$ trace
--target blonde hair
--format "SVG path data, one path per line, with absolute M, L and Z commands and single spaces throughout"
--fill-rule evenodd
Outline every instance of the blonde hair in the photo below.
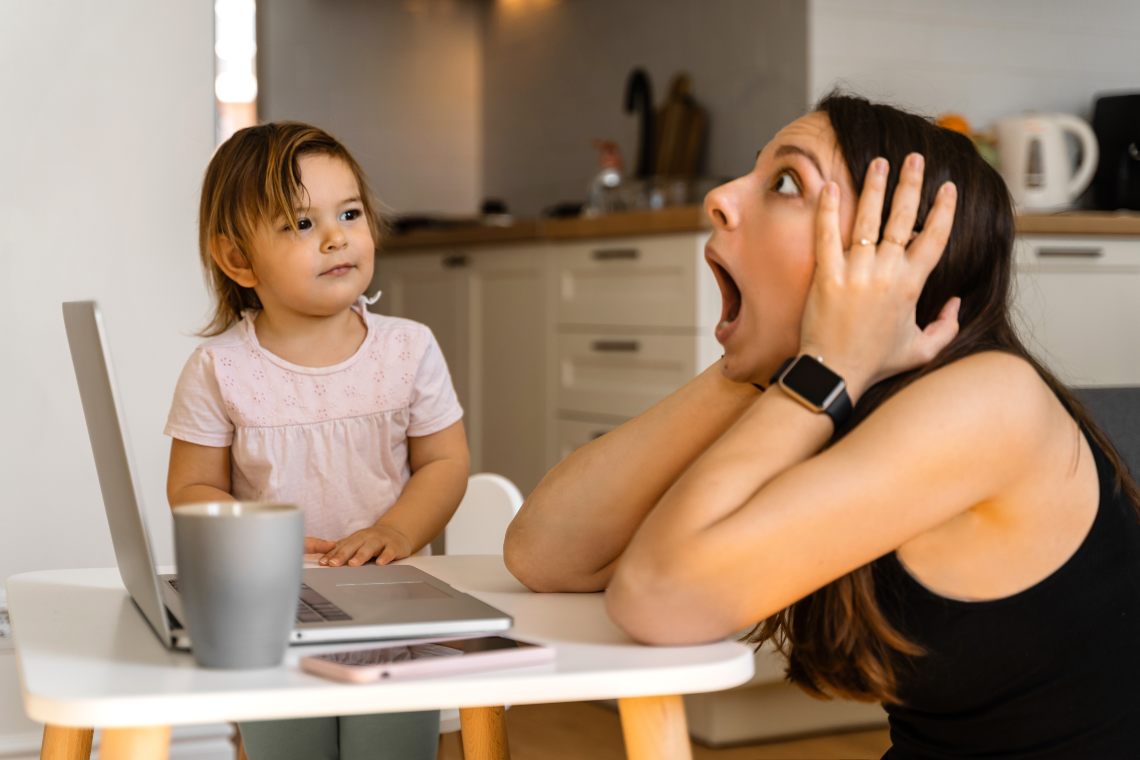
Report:
M 307 195 L 301 180 L 299 160 L 303 155 L 320 154 L 340 159 L 350 168 L 357 182 L 364 214 L 377 246 L 384 228 L 362 169 L 344 146 L 327 132 L 305 123 L 284 121 L 241 129 L 220 146 L 208 165 L 203 182 L 199 212 L 199 253 L 209 287 L 215 299 L 214 311 L 208 324 L 199 334 L 206 337 L 219 334 L 240 320 L 242 310 L 262 308 L 254 290 L 240 285 L 229 278 L 214 260 L 213 252 L 220 238 L 227 238 L 248 262 L 251 257 L 251 244 L 259 226 L 283 216 L 296 231 L 294 206 Z

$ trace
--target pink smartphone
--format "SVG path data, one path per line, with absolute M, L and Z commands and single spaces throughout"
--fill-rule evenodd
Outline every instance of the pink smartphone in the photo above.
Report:
M 337 652 L 301 657 L 299 666 L 307 672 L 337 680 L 360 683 L 458 673 L 489 669 L 515 667 L 545 663 L 554 659 L 554 648 L 499 636 L 482 637 L 396 645 L 363 650 Z

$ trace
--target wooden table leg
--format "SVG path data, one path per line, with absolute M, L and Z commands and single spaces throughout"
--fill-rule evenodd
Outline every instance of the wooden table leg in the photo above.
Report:
M 168 760 L 171 730 L 169 726 L 148 726 L 143 727 L 104 729 L 101 734 L 100 753 L 100 760 Z
M 509 760 L 510 756 L 504 719 L 504 708 L 500 706 L 473 708 L 460 708 L 460 730 L 464 760 Z
M 92 746 L 93 729 L 87 728 L 74 728 L 49 725 L 45 725 L 41 747 L 40 760 L 89 760 Z
M 618 701 L 627 759 L 632 760 L 691 760 L 692 756 L 683 702 L 679 695 L 651 697 L 623 698 Z

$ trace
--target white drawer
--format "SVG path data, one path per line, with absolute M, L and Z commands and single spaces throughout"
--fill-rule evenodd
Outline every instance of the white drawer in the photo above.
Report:
M 561 244 L 555 248 L 554 284 L 557 322 L 563 325 L 606 325 L 626 327 L 683 328 L 709 327 L 715 325 L 720 313 L 719 291 L 702 255 L 707 233 L 616 239 L 586 243 Z
M 558 411 L 606 415 L 623 418 L 637 415 L 694 377 L 697 372 L 700 342 L 696 336 L 650 335 L 631 333 L 619 334 L 561 333 L 557 339 L 556 407 Z
M 1018 271 L 1093 272 L 1140 272 L 1140 238 L 1132 237 L 1021 235 L 1017 238 L 1015 244 L 1015 260 Z
M 617 422 L 592 422 L 570 419 L 557 419 L 556 424 L 557 448 L 557 457 L 559 461 L 581 446 L 605 434 L 617 426 Z

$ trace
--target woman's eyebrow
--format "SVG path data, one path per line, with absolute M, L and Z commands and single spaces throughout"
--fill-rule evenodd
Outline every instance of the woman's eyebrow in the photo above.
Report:
M 826 178 L 820 162 L 814 153 L 795 145 L 790 144 L 786 144 L 778 147 L 775 152 L 775 156 L 779 157 L 787 155 L 800 155 L 806 157 L 814 166 L 821 177 Z

